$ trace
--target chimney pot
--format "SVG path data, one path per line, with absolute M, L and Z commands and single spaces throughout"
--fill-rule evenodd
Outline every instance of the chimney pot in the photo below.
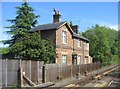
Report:
M 60 11 L 58 11 L 58 14 L 60 14 Z
M 61 15 L 59 10 L 57 14 L 55 8 L 54 10 L 55 14 L 53 16 L 53 23 L 60 22 L 61 20 Z

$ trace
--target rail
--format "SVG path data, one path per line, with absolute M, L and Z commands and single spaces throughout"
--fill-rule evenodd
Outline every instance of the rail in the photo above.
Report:
M 80 87 L 84 87 L 86 85 L 84 84 L 93 83 L 98 79 L 99 80 L 106 75 L 107 75 L 117 70 L 120 66 L 118 65 L 111 67 L 106 69 L 102 71 L 99 71 L 99 73 L 89 74 L 87 76 L 83 76 L 85 77 L 79 80 L 78 81 L 76 84 L 74 83 L 64 86 L 65 87 L 77 87 L 75 86 Z M 106 83 L 106 82 L 96 84 L 94 87 L 101 87 L 108 86 L 117 78 L 113 78 L 109 81 L 111 82 Z M 78 85 L 79 85 L 80 86 L 78 86 Z

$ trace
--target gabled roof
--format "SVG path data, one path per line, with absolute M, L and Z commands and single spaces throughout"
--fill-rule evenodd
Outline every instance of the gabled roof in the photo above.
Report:
M 36 27 L 31 29 L 30 31 L 29 29 L 29 32 L 33 32 L 45 30 L 49 30 L 58 29 L 65 24 L 67 24 L 67 25 L 71 30 L 73 36 L 77 38 L 81 39 L 87 42 L 89 42 L 89 40 L 81 35 L 79 35 L 74 32 L 73 31 L 69 24 L 68 25 L 67 21 L 63 21 L 65 22 L 61 22 L 51 23 L 40 25 Z
M 65 21 L 63 22 L 50 23 L 41 25 L 40 25 L 30 30 L 29 31 L 29 32 L 33 32 L 41 30 L 46 30 L 57 29 L 62 25 L 68 22 Z

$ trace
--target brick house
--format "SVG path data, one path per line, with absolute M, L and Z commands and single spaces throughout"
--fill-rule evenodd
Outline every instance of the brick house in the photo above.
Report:
M 59 64 L 69 64 L 67 65 L 76 64 L 85 64 L 90 63 L 92 62 L 92 58 L 89 55 L 89 40 L 81 35 L 79 34 L 78 33 L 78 25 L 75 25 L 71 27 L 68 23 L 67 21 L 61 21 L 61 15 L 58 10 L 58 13 L 55 12 L 54 16 L 53 14 L 53 23 L 51 23 L 40 25 L 30 30 L 30 32 L 34 32 L 36 31 L 40 33 L 41 34 L 41 38 L 45 39 L 48 38 L 53 42 L 56 48 L 56 52 L 58 56 L 56 59 L 56 63 Z

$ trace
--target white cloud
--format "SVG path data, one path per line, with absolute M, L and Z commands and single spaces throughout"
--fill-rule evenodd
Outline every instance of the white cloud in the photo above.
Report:
M 114 29 L 118 31 L 118 25 L 110 25 L 109 27 L 112 29 Z
M 118 31 L 118 25 L 117 24 L 113 24 L 108 22 L 102 21 L 91 21 L 91 23 L 97 24 L 101 26 L 105 26 Z
M 100 24 L 98 25 L 109 27 L 110 28 L 118 31 L 118 26 L 119 25 L 115 24 L 103 23 L 105 24 Z
M 93 27 L 96 23 L 97 24 L 101 26 L 105 26 L 115 30 L 118 31 L 118 24 L 115 24 L 108 22 L 100 20 L 95 20 L 83 18 L 81 20 L 82 23 L 87 24 L 91 24 Z M 119 26 L 120 28 L 120 25 Z

